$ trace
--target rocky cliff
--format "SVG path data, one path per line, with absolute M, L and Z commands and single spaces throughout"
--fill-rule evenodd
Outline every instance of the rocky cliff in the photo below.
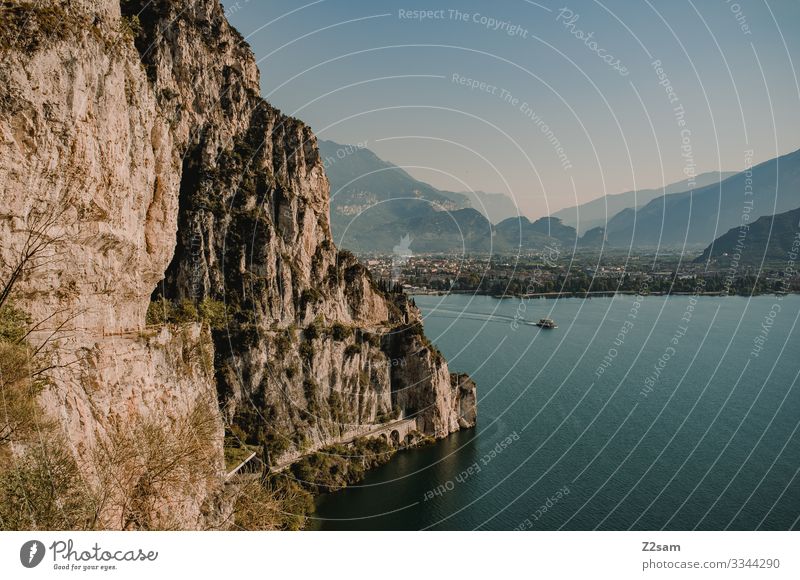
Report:
M 42 259 L 16 285 L 17 302 L 37 321 L 44 320 L 59 333 L 49 352 L 56 365 L 42 401 L 59 420 L 77 457 L 86 465 L 121 429 L 144 422 L 176 430 L 210 400 L 208 442 L 214 475 L 200 474 L 169 492 L 169 509 L 157 506 L 135 517 L 112 510 L 103 520 L 106 527 L 201 527 L 215 524 L 221 492 L 223 423 L 257 447 L 265 464 L 277 464 L 393 419 L 414 419 L 419 433 L 439 437 L 475 423 L 475 385 L 467 377 L 450 375 L 443 357 L 423 338 L 418 311 L 403 296 L 382 291 L 353 256 L 333 247 L 329 224 L 328 185 L 313 132 L 300 121 L 283 115 L 259 97 L 258 69 L 247 44 L 227 22 L 218 0 L 65 0 L 47 3 L 3 2 L 0 79 L 0 261 L 9 270 L 24 252 L 32 231 L 44 223 L 53 259 Z M 146 328 L 146 314 L 167 305 L 202 305 L 223 303 L 221 321 L 214 325 L 161 319 Z M 141 466 L 136 485 L 146 478 L 146 466 Z
M 34 346 L 47 343 L 49 385 L 40 396 L 43 407 L 56 417 L 81 468 L 96 481 L 112 477 L 97 525 L 104 527 L 200 527 L 208 518 L 208 507 L 216 502 L 221 487 L 223 422 L 216 405 L 216 387 L 209 357 L 200 351 L 212 348 L 208 330 L 190 322 L 182 328 L 143 329 L 153 288 L 161 280 L 174 252 L 181 173 L 181 147 L 189 128 L 170 123 L 143 69 L 128 21 L 122 21 L 118 2 L 3 2 L 0 38 L 0 262 L 4 284 L 15 267 L 22 263 L 24 274 L 15 285 L 13 297 L 36 325 L 30 337 Z M 207 408 L 207 457 L 210 472 L 199 478 L 185 472 L 184 483 L 159 490 L 160 506 L 134 507 L 127 500 L 148 481 L 149 457 L 122 456 L 126 438 L 155 427 L 174 434 L 201 407 Z M 115 463 L 121 472 L 112 474 L 105 469 Z

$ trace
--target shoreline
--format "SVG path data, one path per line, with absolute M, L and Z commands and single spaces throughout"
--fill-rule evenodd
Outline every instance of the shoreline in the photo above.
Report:
M 557 292 L 522 294 L 512 294 L 500 295 L 477 291 L 417 291 L 408 293 L 408 297 L 429 296 L 467 295 L 490 297 L 499 300 L 517 299 L 521 300 L 530 299 L 548 299 L 571 298 L 584 299 L 613 297 L 617 295 L 630 296 L 642 295 L 642 297 L 683 296 L 714 297 L 734 297 L 745 298 L 767 296 L 779 296 L 796 295 L 800 293 L 795 291 L 780 293 L 770 292 L 747 294 L 732 294 L 725 292 L 651 292 L 644 294 L 631 290 L 622 290 L 618 291 L 578 292 Z

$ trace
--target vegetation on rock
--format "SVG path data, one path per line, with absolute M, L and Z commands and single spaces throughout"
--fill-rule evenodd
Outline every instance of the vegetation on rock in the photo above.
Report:
M 336 445 L 326 447 L 311 455 L 304 457 L 289 468 L 299 484 L 315 493 L 322 493 L 336 491 L 363 479 L 366 471 L 389 461 L 397 450 L 382 438 L 362 438 L 355 441 L 352 446 Z

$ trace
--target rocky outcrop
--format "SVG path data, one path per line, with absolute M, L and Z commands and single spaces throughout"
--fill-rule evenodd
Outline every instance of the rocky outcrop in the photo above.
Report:
M 163 111 L 134 46 L 130 23 L 121 19 L 119 2 L 74 1 L 66 2 L 3 4 L 0 62 L 0 262 L 5 277 L 29 249 L 32 234 L 45 242 L 43 251 L 34 256 L 15 288 L 14 299 L 38 325 L 30 340 L 36 345 L 51 339 L 46 350 L 53 367 L 48 374 L 50 387 L 41 395 L 43 406 L 57 418 L 83 470 L 94 480 L 110 475 L 99 472 L 119 457 L 99 457 L 101 448 L 116 455 L 121 436 L 148 426 L 171 432 L 199 407 L 217 399 L 211 358 L 196 355 L 205 347 L 213 354 L 209 331 L 197 325 L 144 330 L 145 318 L 151 295 L 173 256 L 181 175 L 181 134 Z M 175 486 L 161 496 L 162 504 L 146 516 L 146 527 L 201 527 L 209 524 L 208 506 L 214 504 L 221 489 L 223 424 L 215 404 L 210 410 L 207 446 L 211 477 L 185 487 Z M 123 528 L 130 523 L 129 514 L 117 513 L 109 496 L 98 525 Z M 119 488 L 109 495 L 126 493 L 148 478 L 146 465 L 126 465 L 129 490 Z
M 78 456 L 87 460 L 118 426 L 145 418 L 170 425 L 187 416 L 198 402 L 217 397 L 223 409 L 210 445 L 216 449 L 215 470 L 222 475 L 222 418 L 239 427 L 250 443 L 260 445 L 263 461 L 273 464 L 341 439 L 343 433 L 397 417 L 416 418 L 419 432 L 439 437 L 475 423 L 475 385 L 463 376 L 451 377 L 445 360 L 421 335 L 418 311 L 401 295 L 384 292 L 351 254 L 335 249 L 328 224 L 329 191 L 315 136 L 305 124 L 281 113 L 260 98 L 257 66 L 247 44 L 228 24 L 218 0 L 67 0 L 48 3 L 17 3 L 0 38 L 2 49 L 0 72 L 0 257 L 4 265 L 14 264 L 33 225 L 44 219 L 57 252 L 18 283 L 19 303 L 37 320 L 50 319 L 70 334 L 52 353 L 59 364 L 44 400 L 61 422 Z M 226 323 L 212 333 L 206 325 L 144 329 L 146 312 L 153 298 L 196 303 L 209 299 L 225 303 Z M 178 528 L 208 526 L 209 512 L 222 484 L 220 477 L 203 479 L 176 499 Z M 183 356 L 212 346 L 212 369 Z
M 181 161 L 167 119 L 159 114 L 159 108 L 129 37 L 120 29 L 119 6 L 113 2 L 82 2 L 93 11 L 66 10 L 60 3 L 19 3 L 15 18 L 4 21 L 6 47 L 2 52 L 3 65 L 0 69 L 0 136 L 0 163 L 2 259 L 5 264 L 14 263 L 34 215 L 57 218 L 48 235 L 62 238 L 56 263 L 37 271 L 35 278 L 27 281 L 26 295 L 37 294 L 26 305 L 33 318 L 39 320 L 61 309 L 75 314 L 75 327 L 112 332 L 135 327 L 143 320 L 153 287 L 161 279 L 173 253 Z
M 440 437 L 463 428 L 474 426 L 476 422 L 476 406 L 475 383 L 466 375 L 449 373 L 447 365 L 442 356 L 425 338 L 420 325 L 417 321 L 413 325 L 399 327 L 384 336 L 385 347 L 393 360 L 401 361 L 403 371 L 392 374 L 392 389 L 397 403 L 407 416 L 416 417 L 418 428 L 423 433 Z M 429 388 L 432 383 L 437 388 Z

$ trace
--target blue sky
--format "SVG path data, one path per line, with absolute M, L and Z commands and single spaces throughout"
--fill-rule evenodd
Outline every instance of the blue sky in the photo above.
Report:
M 608 0 L 467 2 L 326 0 L 316 2 L 239 0 L 225 4 L 230 20 L 250 42 L 261 69 L 262 93 L 274 106 L 309 123 L 319 137 L 343 143 L 361 143 L 420 178 L 444 189 L 502 192 L 514 197 L 522 213 L 535 217 L 609 193 L 668 184 L 694 172 L 743 169 L 750 150 L 755 164 L 800 148 L 800 89 L 796 67 L 800 65 L 800 3 L 796 0 Z

